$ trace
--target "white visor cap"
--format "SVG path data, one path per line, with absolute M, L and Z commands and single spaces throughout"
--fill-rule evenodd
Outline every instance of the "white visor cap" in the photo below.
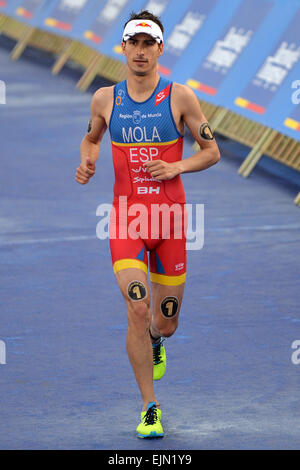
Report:
M 151 20 L 146 20 L 140 19 L 142 20 L 132 20 L 128 22 L 124 29 L 122 39 L 124 42 L 135 35 L 141 33 L 147 34 L 154 38 L 160 45 L 163 41 L 163 34 L 161 29 L 156 23 Z

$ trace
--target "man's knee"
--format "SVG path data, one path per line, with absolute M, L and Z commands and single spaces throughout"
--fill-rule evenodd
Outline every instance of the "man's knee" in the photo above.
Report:
M 150 304 L 150 300 L 147 288 L 143 282 L 139 281 L 133 281 L 128 284 L 127 289 L 126 301 L 129 318 L 135 321 L 142 322 L 146 321 L 150 322 L 151 318 Z
M 178 326 L 178 322 L 177 319 L 173 319 L 172 321 L 166 322 L 160 325 L 159 331 L 162 337 L 169 337 L 173 335 L 175 332 Z
M 179 303 L 177 296 L 168 296 L 163 298 L 160 305 L 160 311 L 159 330 L 161 335 L 165 337 L 169 337 L 173 335 L 176 330 L 178 325 Z
M 129 301 L 127 304 L 128 314 L 134 317 L 142 319 L 150 317 L 148 318 L 150 319 L 151 317 L 150 306 L 148 302 L 143 300 L 144 301 L 135 302 Z
M 128 326 L 130 330 L 135 332 L 135 335 L 140 336 L 144 336 L 149 330 L 151 323 L 151 316 L 152 318 L 150 307 L 147 302 L 140 301 L 138 302 L 130 302 L 127 304 Z

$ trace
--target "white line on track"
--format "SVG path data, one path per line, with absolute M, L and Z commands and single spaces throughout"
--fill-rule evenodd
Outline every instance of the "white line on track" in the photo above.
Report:
M 0 240 L 0 246 L 26 245 L 30 244 L 53 243 L 66 242 L 70 242 L 88 240 L 97 240 L 96 235 L 79 235 L 77 236 L 56 237 L 50 238 L 36 238 L 8 240 Z M 300 224 L 290 224 L 286 225 L 273 225 L 251 226 L 218 227 L 207 229 L 208 232 L 214 232 L 233 233 L 243 231 L 273 231 L 300 230 Z M 6 236 L 3 233 L 2 236 Z
M 284 225 L 273 225 L 251 226 L 242 226 L 224 227 L 220 227 L 210 228 L 209 231 L 218 232 L 226 232 L 230 233 L 240 231 L 272 231 L 293 230 L 300 230 L 300 224 L 288 224 Z
M 97 238 L 95 235 L 91 236 L 86 236 L 82 235 L 84 236 L 77 236 L 61 237 L 51 238 L 29 239 L 9 240 L 5 240 L 1 241 L 0 239 L 0 246 L 15 245 L 37 244 L 42 243 L 48 243 L 67 242 L 87 240 L 96 240 Z

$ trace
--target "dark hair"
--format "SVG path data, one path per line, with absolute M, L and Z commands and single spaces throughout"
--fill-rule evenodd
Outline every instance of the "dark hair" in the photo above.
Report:
M 146 20 L 150 20 L 154 22 L 159 26 L 162 31 L 163 32 L 164 32 L 164 28 L 161 21 L 159 17 L 151 13 L 151 12 L 147 10 L 143 10 L 138 13 L 134 12 L 131 12 L 129 20 L 125 23 L 124 28 L 130 22 L 128 21 L 141 19 Z

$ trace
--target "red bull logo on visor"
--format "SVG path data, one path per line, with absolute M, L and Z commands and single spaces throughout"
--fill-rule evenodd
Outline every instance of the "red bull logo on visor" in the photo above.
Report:
M 143 27 L 150 27 L 151 29 L 151 25 L 150 25 L 145 22 L 141 22 L 143 23 L 136 24 L 136 27 L 140 26 Z

